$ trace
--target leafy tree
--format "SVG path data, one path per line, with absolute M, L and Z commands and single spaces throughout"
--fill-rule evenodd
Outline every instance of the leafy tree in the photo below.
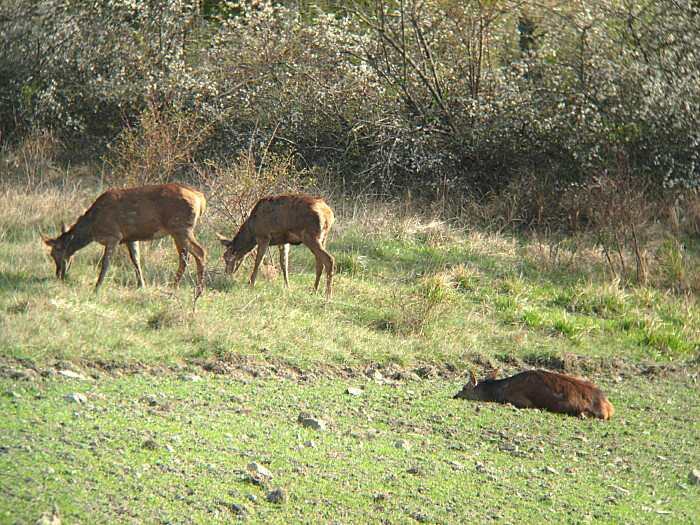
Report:
M 698 186 L 700 141 L 700 102 L 698 54 L 700 47 L 700 18 L 696 0 L 582 0 L 572 3 L 507 0 L 387 0 L 332 3 L 203 0 L 148 1 L 144 0 L 3 0 L 0 7 L 0 130 L 4 139 L 18 136 L 35 127 L 57 131 L 69 144 L 88 146 L 103 154 L 116 137 L 192 137 L 173 169 L 178 173 L 197 163 L 224 164 L 242 151 L 290 154 L 303 166 L 325 167 L 344 183 L 391 192 L 409 189 L 433 196 L 468 193 L 481 196 L 506 195 L 525 222 L 566 214 L 561 196 L 623 171 L 635 187 L 673 196 Z M 159 134 L 153 115 L 173 117 Z M 157 167 L 158 145 L 144 149 Z M 137 168 L 139 147 L 131 149 L 129 165 Z M 178 122 L 191 126 L 181 135 Z

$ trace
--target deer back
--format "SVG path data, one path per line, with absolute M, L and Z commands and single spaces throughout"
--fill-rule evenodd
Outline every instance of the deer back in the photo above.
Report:
M 589 381 L 558 373 L 543 371 L 526 371 L 508 378 L 497 380 L 494 373 L 478 384 L 474 384 L 475 378 L 454 397 L 512 404 L 520 408 L 539 408 L 558 413 L 596 417 L 609 420 L 613 413 L 613 408 L 605 395 Z
M 306 236 L 324 239 L 334 222 L 334 216 L 332 211 L 322 198 L 303 194 L 289 194 L 276 196 L 264 197 L 258 201 L 237 236 L 251 237 L 255 239 L 264 238 L 270 239 L 269 245 L 292 244 L 300 244 Z M 243 245 L 243 238 L 239 242 Z
M 160 184 L 120 190 L 111 190 L 104 193 L 97 199 L 89 211 L 93 217 L 93 229 L 96 241 L 103 243 L 113 239 L 118 239 L 122 242 L 140 241 L 149 240 L 167 235 L 176 236 L 193 229 L 197 221 L 206 209 L 206 200 L 201 193 L 178 183 Z

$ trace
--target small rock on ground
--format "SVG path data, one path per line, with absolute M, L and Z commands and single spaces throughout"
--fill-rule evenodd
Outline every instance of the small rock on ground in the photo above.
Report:
M 74 379 L 84 380 L 87 378 L 81 374 L 74 372 L 70 370 L 59 370 L 58 373 L 66 377 Z
M 17 370 L 19 369 L 10 369 L 5 373 L 12 379 L 17 380 L 30 381 L 34 381 L 39 379 L 39 374 L 31 369 Z
M 142 443 L 141 448 L 145 449 L 146 450 L 155 450 L 159 447 L 158 446 L 155 440 L 151 439 L 147 439 Z
M 412 446 L 410 442 L 404 439 L 402 439 L 395 442 L 394 445 L 396 448 L 400 448 L 409 451 L 411 450 Z
M 299 421 L 303 428 L 311 428 L 315 430 L 324 430 L 327 428 L 327 424 L 325 420 L 314 418 L 303 418 Z
M 141 402 L 149 406 L 158 406 L 159 404 L 158 399 L 155 395 L 151 394 L 147 394 L 141 398 Z
M 374 369 L 370 369 L 365 371 L 365 375 L 371 379 L 375 381 L 381 381 L 385 378 L 383 376 L 378 370 Z
M 453 460 L 448 460 L 447 462 L 453 469 L 458 470 L 464 470 L 464 468 L 465 468 L 463 464 L 457 461 Z
M 87 403 L 87 397 L 82 393 L 73 393 L 63 396 L 64 401 L 72 402 L 80 404 L 84 404 Z
M 430 521 L 430 517 L 427 515 L 423 513 L 419 512 L 413 512 L 415 513 L 411 513 L 411 517 L 419 523 L 427 523 Z
M 283 504 L 287 502 L 288 498 L 287 491 L 283 488 L 276 489 L 270 490 L 266 492 L 264 497 L 265 501 L 275 504 Z
M 228 508 L 231 513 L 237 516 L 247 516 L 249 513 L 248 509 L 244 505 L 240 505 L 233 503 L 223 503 Z
M 700 484 L 700 469 L 697 468 L 693 468 L 689 474 L 689 480 L 691 484 Z
M 44 512 L 36 522 L 36 525 L 61 525 L 62 521 L 60 517 L 60 514 L 57 506 L 54 506 L 53 510 Z
M 361 396 L 364 394 L 364 390 L 360 388 L 356 388 L 350 387 L 346 389 L 346 394 L 352 395 L 355 396 Z
M 272 479 L 274 477 L 271 471 L 264 466 L 255 462 L 253 462 L 248 464 L 246 468 L 249 473 L 255 476 L 260 476 L 260 477 Z

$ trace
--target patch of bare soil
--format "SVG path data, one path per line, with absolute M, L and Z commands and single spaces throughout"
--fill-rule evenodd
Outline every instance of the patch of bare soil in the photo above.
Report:
M 498 368 L 505 375 L 531 369 L 544 369 L 594 378 L 608 375 L 623 376 L 639 375 L 651 377 L 700 374 L 700 364 L 697 360 L 673 363 L 630 362 L 621 357 L 597 358 L 566 354 L 559 356 L 526 356 L 522 358 L 507 356 L 497 358 L 474 353 L 468 360 L 457 363 L 418 363 L 408 366 L 372 362 L 354 366 L 339 366 L 328 363 L 315 364 L 306 369 L 278 357 L 254 356 L 222 351 L 214 358 L 192 358 L 176 364 L 166 364 L 137 361 L 121 361 L 113 359 L 37 361 L 0 356 L 0 377 L 11 377 L 29 380 L 53 376 L 67 371 L 95 378 L 107 375 L 115 377 L 142 374 L 156 376 L 179 374 L 196 368 L 198 372 L 227 376 L 230 380 L 245 383 L 260 379 L 302 381 L 314 381 L 318 379 L 342 379 L 367 378 L 387 382 L 452 381 L 460 378 L 476 368 L 484 373 Z

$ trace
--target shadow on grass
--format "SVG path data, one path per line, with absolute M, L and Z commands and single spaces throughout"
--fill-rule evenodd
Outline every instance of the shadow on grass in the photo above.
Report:
M 235 289 L 239 289 L 243 286 L 247 285 L 247 283 L 240 275 L 232 276 L 223 275 L 223 272 L 207 271 L 205 274 L 205 288 L 212 290 L 223 292 L 228 292 Z
M 14 271 L 0 271 L 0 293 L 7 291 L 12 291 L 23 290 L 31 286 L 41 285 L 50 282 L 60 282 L 52 275 L 41 276 L 35 275 L 28 275 L 21 270 L 16 270 Z

